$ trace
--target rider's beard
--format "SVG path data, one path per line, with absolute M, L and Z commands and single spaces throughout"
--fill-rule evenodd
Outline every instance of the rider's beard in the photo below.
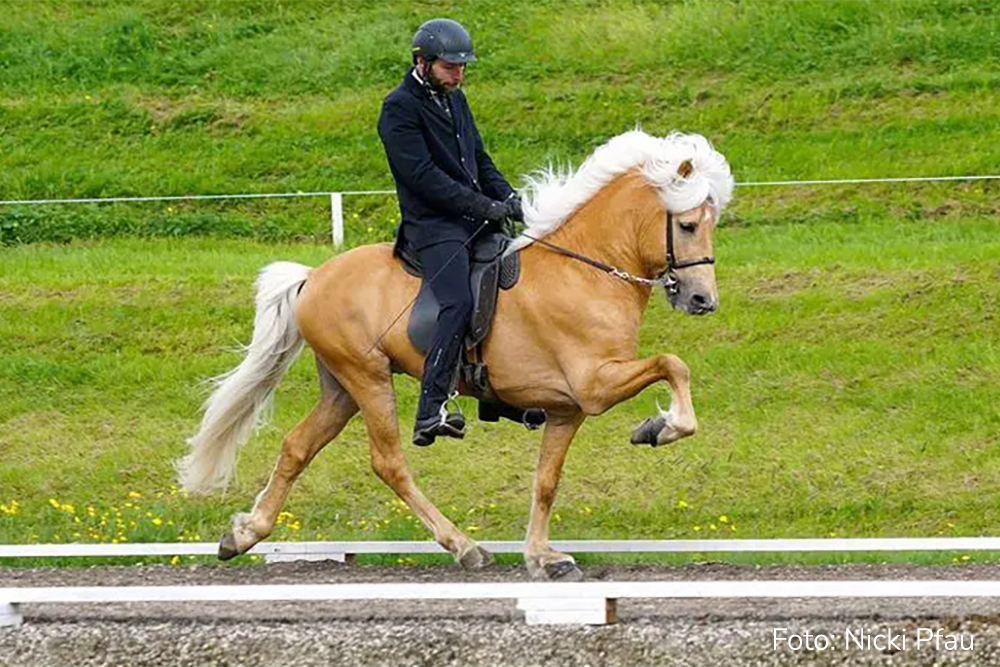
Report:
M 448 86 L 441 81 L 435 76 L 432 65 L 431 63 L 426 63 L 421 73 L 424 80 L 428 82 L 431 87 L 437 92 L 441 94 L 449 94 L 458 88 L 462 84 L 457 84 L 452 86 Z

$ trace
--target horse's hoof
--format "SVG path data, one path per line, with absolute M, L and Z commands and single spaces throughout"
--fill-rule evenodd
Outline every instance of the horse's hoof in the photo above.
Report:
M 646 418 L 634 431 L 631 437 L 631 443 L 636 445 L 647 444 L 656 447 L 658 444 L 658 435 L 666 426 L 666 422 L 665 418 L 661 416 Z
M 550 581 L 560 581 L 575 582 L 583 580 L 583 573 L 572 560 L 564 560 L 545 565 L 543 569 L 545 574 L 545 578 Z
M 467 570 L 476 570 L 486 568 L 494 564 L 494 558 L 491 553 L 480 546 L 476 545 L 463 553 L 458 560 L 461 566 Z
M 229 560 L 240 554 L 240 553 L 236 546 L 235 538 L 232 532 L 227 532 L 220 540 L 218 552 L 218 559 L 224 561 Z

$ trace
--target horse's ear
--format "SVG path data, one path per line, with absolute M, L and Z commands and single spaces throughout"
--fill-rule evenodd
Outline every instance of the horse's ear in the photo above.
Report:
M 684 160 L 680 165 L 677 172 L 682 178 L 688 178 L 693 172 L 693 166 L 690 160 Z

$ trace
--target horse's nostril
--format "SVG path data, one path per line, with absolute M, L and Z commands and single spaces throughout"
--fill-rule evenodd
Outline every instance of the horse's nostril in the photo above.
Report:
M 700 293 L 693 293 L 690 298 L 690 306 L 692 310 L 698 313 L 707 313 L 715 311 L 716 304 L 714 300 L 710 297 Z

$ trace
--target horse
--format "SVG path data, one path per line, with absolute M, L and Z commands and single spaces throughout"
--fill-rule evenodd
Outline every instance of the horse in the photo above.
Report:
M 572 556 L 550 546 L 550 518 L 567 450 L 586 416 L 599 415 L 656 382 L 667 381 L 672 394 L 669 408 L 642 422 L 632 434 L 632 442 L 662 445 L 695 434 L 698 424 L 692 404 L 689 366 L 669 352 L 638 360 L 638 334 L 642 315 L 654 289 L 662 285 L 673 308 L 694 315 L 709 314 L 718 308 L 712 237 L 719 215 L 732 196 L 733 182 L 727 160 L 701 135 L 675 133 L 657 138 L 638 129 L 616 136 L 594 151 L 577 169 L 546 170 L 527 177 L 523 192 L 526 227 L 507 250 L 521 253 L 520 281 L 498 299 L 493 326 L 481 349 L 498 399 L 517 408 L 542 408 L 547 416 L 534 478 L 524 557 L 531 578 L 549 580 L 575 580 L 583 577 Z M 315 456 L 360 412 L 365 423 L 373 471 L 414 513 L 461 566 L 472 570 L 490 565 L 494 557 L 454 525 L 421 493 L 408 467 L 401 444 L 392 374 L 401 372 L 420 379 L 424 360 L 394 318 L 413 302 L 422 282 L 406 271 L 388 243 L 361 246 L 333 257 L 316 269 L 287 261 L 264 267 L 258 278 L 253 338 L 240 365 L 215 379 L 215 389 L 206 402 L 199 431 L 188 440 L 190 452 L 177 463 L 180 486 L 195 495 L 226 487 L 235 467 L 238 449 L 261 423 L 276 386 L 307 343 L 315 354 L 321 388 L 318 404 L 284 439 L 272 474 L 249 512 L 236 513 L 218 548 L 221 560 L 238 556 L 269 536 L 294 481 Z

